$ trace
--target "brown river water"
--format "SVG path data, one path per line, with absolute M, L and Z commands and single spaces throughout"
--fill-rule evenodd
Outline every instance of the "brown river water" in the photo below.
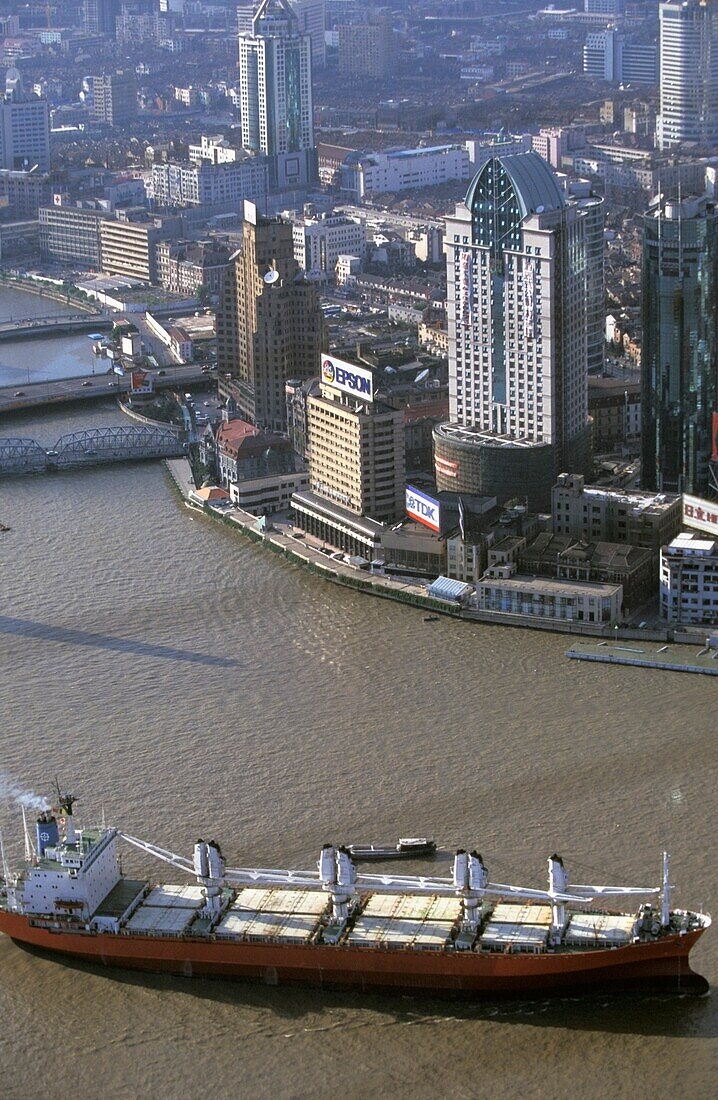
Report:
M 323 842 L 380 841 L 429 832 L 448 848 L 477 844 L 495 880 L 542 886 L 548 854 L 558 849 L 577 881 L 658 882 L 662 846 L 671 850 L 677 902 L 718 911 L 716 684 L 711 678 L 569 662 L 562 636 L 444 621 L 425 624 L 421 612 L 330 586 L 180 505 L 161 466 L 152 463 L 0 482 L 0 520 L 13 528 L 0 539 L 0 822 L 13 860 L 22 854 L 18 796 L 48 791 L 56 773 L 79 795 L 78 820 L 106 820 L 183 854 L 198 835 L 217 836 L 233 864 L 311 867 Z M 717 1095 L 718 1006 L 717 996 L 455 1005 L 412 997 L 372 996 L 140 976 L 35 957 L 2 938 L 0 945 L 0 1058 L 5 1096 L 278 1098 L 441 1097 L 613 1098 Z M 50 444 L 64 431 L 118 421 L 118 411 L 108 407 L 5 422 L 0 433 L 35 436 Z M 718 930 L 710 929 L 693 953 L 694 967 L 718 984 Z M 124 868 L 172 881 L 177 876 L 128 852 Z

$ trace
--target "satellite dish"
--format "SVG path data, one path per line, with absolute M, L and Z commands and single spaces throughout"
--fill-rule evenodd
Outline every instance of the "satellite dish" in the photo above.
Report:
M 264 276 L 264 281 L 266 284 L 271 285 L 275 283 L 279 280 L 280 276 L 278 271 L 274 269 L 270 269 Z
M 544 212 L 545 208 L 543 204 L 536 206 L 536 213 L 540 213 Z
M 429 373 L 429 368 L 425 368 L 419 372 L 415 379 L 415 382 L 420 382 L 426 379 Z

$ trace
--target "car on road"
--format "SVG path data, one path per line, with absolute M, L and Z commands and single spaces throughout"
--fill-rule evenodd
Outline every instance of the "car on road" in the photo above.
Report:
M 15 391 L 14 397 L 18 397 L 25 396 L 25 391 L 21 390 Z
M 92 381 L 88 380 L 85 381 L 81 383 L 82 387 L 89 387 L 93 385 Z
M 157 375 L 161 377 L 166 375 L 166 371 L 164 369 L 160 369 L 157 371 Z

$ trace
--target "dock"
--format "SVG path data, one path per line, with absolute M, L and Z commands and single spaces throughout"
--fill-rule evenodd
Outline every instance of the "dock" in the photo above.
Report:
M 584 641 L 575 643 L 564 653 L 567 657 L 579 660 L 701 674 L 718 676 L 718 650 L 707 646 L 701 647 L 678 644 L 654 645 L 628 641 L 624 643 L 604 641 Z

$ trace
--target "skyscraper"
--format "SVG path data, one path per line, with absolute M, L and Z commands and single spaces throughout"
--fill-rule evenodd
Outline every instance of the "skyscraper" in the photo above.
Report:
M 657 119 L 656 133 L 658 148 L 667 149 L 684 142 L 697 142 L 703 145 L 714 145 L 718 140 L 718 0 L 669 0 L 660 5 L 660 113 Z
M 435 429 L 435 459 L 438 488 L 528 498 L 531 507 L 546 508 L 555 476 L 562 468 L 582 473 L 588 460 L 587 341 L 591 220 L 562 191 L 549 165 L 535 151 L 491 158 L 472 181 L 465 200 L 446 224 L 450 423 Z
M 5 92 L 0 105 L 0 168 L 15 170 L 30 170 L 34 168 L 42 172 L 50 172 L 50 131 L 48 102 L 33 94 L 25 91 L 20 73 L 16 68 L 9 68 L 6 74 Z
M 313 122 L 311 39 L 301 32 L 297 19 L 287 0 L 263 0 L 253 19 L 253 33 L 239 35 L 239 72 L 243 147 L 270 157 L 270 185 L 276 190 L 299 187 L 313 181 L 317 175 Z
M 303 380 L 317 374 L 325 341 L 325 326 L 316 287 L 306 281 L 294 257 L 293 226 L 279 218 L 262 218 L 253 203 L 246 202 L 242 246 L 229 263 L 217 312 L 217 352 L 221 396 L 232 400 L 243 417 L 267 429 L 283 430 L 286 424 L 285 382 L 289 379 Z
M 707 199 L 689 199 L 681 202 L 661 199 L 644 217 L 642 290 L 643 310 L 642 376 L 643 380 L 642 425 L 642 484 L 644 488 L 703 494 L 709 491 L 713 417 L 718 408 L 718 209 Z
M 289 0 L 289 4 L 297 18 L 301 33 L 310 35 L 312 51 L 312 64 L 315 69 L 323 67 L 326 63 L 325 18 L 325 0 Z M 259 0 L 240 0 L 237 9 L 237 26 L 238 34 L 251 33 L 255 10 L 259 5 Z

